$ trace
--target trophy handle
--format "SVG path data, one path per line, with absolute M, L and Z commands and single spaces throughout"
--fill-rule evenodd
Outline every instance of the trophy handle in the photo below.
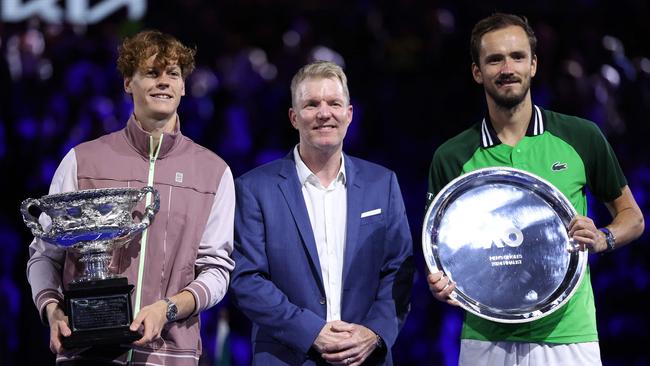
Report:
M 25 223 L 32 232 L 35 237 L 42 237 L 45 233 L 42 227 L 37 218 L 30 213 L 29 210 L 32 206 L 41 207 L 41 204 L 39 200 L 31 198 L 28 198 L 21 203 L 21 208 L 20 208 L 23 219 Z
M 146 207 L 142 218 L 140 222 L 130 228 L 130 234 L 141 232 L 149 226 L 153 218 L 158 211 L 160 206 L 160 201 L 159 192 L 151 186 L 146 186 L 141 189 L 138 196 L 138 201 L 142 199 L 147 193 L 153 193 L 153 200 L 150 205 Z

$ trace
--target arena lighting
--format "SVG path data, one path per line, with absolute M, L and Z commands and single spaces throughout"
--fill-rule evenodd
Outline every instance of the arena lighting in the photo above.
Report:
M 4 22 L 21 22 L 29 19 L 33 17 L 40 17 L 44 22 L 59 24 L 65 22 L 80 25 L 87 25 L 97 23 L 126 6 L 129 20 L 139 20 L 145 16 L 147 5 L 147 0 L 105 0 L 96 2 L 92 5 L 89 4 L 90 0 L 67 0 L 63 1 L 53 0 L 33 0 L 29 1 L 15 0 L 1 0 L 0 20 Z

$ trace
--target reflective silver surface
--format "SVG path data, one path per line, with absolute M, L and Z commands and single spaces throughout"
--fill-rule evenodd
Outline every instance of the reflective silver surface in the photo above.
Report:
M 568 237 L 568 225 L 576 213 L 564 195 L 549 183 L 534 174 L 512 168 L 498 167 L 477 170 L 457 178 L 440 191 L 431 204 L 425 217 L 422 240 L 425 259 L 431 272 L 443 271 L 457 286 L 453 296 L 464 309 L 489 320 L 507 323 L 528 322 L 550 314 L 566 302 L 577 288 L 583 276 L 587 262 L 587 253 L 577 250 Z
M 75 282 L 109 278 L 114 277 L 107 269 L 110 258 L 107 252 L 128 242 L 128 240 L 148 227 L 159 208 L 159 193 L 152 187 L 138 188 L 116 188 L 85 190 L 44 196 L 39 199 L 25 199 L 21 205 L 21 212 L 25 223 L 31 230 L 33 235 L 46 241 L 81 254 L 80 262 L 84 265 L 84 275 Z M 140 218 L 138 223 L 134 223 L 132 212 L 134 207 L 148 192 L 153 194 L 152 203 L 146 207 Z M 51 224 L 46 231 L 36 217 L 28 211 L 35 206 L 51 220 Z

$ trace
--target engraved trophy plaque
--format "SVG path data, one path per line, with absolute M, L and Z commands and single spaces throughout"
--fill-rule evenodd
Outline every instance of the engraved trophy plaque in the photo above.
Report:
M 579 249 L 568 236 L 568 224 L 577 213 L 564 195 L 548 182 L 533 174 L 513 168 L 497 167 L 477 170 L 458 177 L 442 189 L 430 205 L 425 217 L 422 236 L 423 251 L 428 268 L 432 273 L 441 271 L 457 284 L 451 296 L 467 311 L 489 320 L 504 323 L 524 323 L 549 315 L 567 302 L 579 286 L 587 265 L 587 253 Z
M 128 283 L 127 278 L 119 276 L 109 271 L 110 251 L 128 243 L 133 237 L 148 227 L 159 208 L 159 193 L 152 187 L 138 188 L 114 188 L 85 190 L 44 196 L 39 199 L 27 199 L 22 202 L 21 211 L 25 223 L 34 236 L 80 255 L 78 260 L 84 271 L 70 282 L 64 291 L 65 309 L 72 335 L 62 338 L 63 346 L 68 349 L 96 345 L 129 343 L 140 338 L 141 334 L 130 330 L 129 326 L 133 318 L 131 303 L 131 292 L 134 286 Z M 138 223 L 134 223 L 132 211 L 136 204 L 149 193 L 153 195 L 152 203 L 146 207 Z M 34 206 L 51 219 L 51 225 L 45 230 L 30 210 Z

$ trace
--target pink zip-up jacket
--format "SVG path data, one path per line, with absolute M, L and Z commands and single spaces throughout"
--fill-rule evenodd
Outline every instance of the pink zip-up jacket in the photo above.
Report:
M 195 311 L 190 317 L 166 324 L 161 334 L 162 339 L 143 347 L 134 348 L 132 358 L 133 364 L 197 365 L 201 352 L 201 344 L 198 313 L 214 305 L 225 296 L 234 263 L 232 259 L 235 194 L 232 174 L 228 166 L 220 157 L 181 134 L 178 120 L 174 133 L 164 134 L 157 159 L 150 150 L 150 136 L 132 116 L 124 129 L 78 145 L 67 154 L 56 171 L 50 187 L 50 194 L 86 189 L 117 187 L 141 188 L 147 185 L 153 168 L 153 185 L 160 193 L 160 209 L 148 229 L 142 284 L 141 288 L 137 287 L 142 235 L 138 235 L 129 244 L 114 250 L 110 268 L 115 273 L 127 277 L 130 284 L 136 285 L 132 298 L 141 290 L 141 308 L 186 289 L 193 294 L 196 304 Z M 44 322 L 44 308 L 48 303 L 63 301 L 62 290 L 80 272 L 75 263 L 77 255 L 36 238 L 30 246 L 30 258 L 27 265 L 27 276 L 32 289 L 33 299 Z M 57 361 L 79 359 L 80 355 L 58 356 Z M 117 364 L 126 364 L 126 354 L 113 361 Z M 144 212 L 144 198 L 136 207 L 135 211 Z M 42 214 L 41 223 L 49 226 L 48 218 Z

